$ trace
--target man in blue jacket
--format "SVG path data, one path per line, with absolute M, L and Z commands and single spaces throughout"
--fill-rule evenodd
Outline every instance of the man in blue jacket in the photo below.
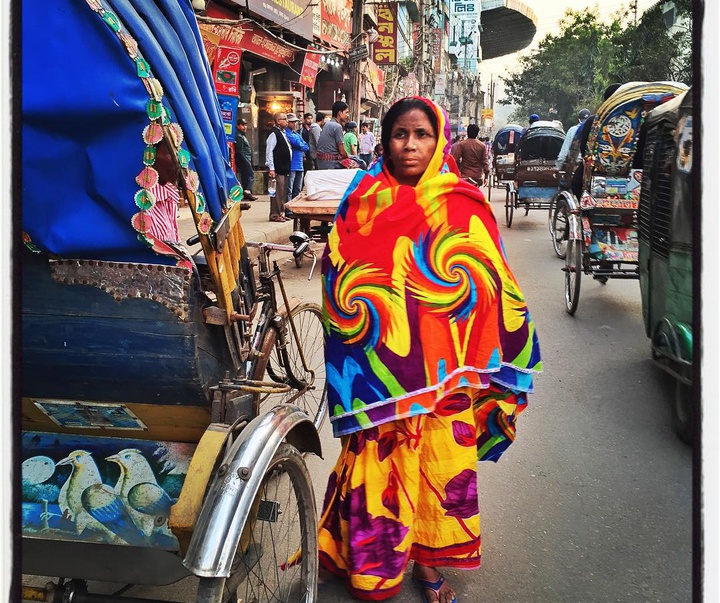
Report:
M 309 151 L 309 146 L 303 139 L 301 135 L 297 130 L 297 126 L 299 119 L 295 114 L 288 114 L 288 124 L 286 130 L 286 135 L 292 149 L 291 168 L 290 176 L 288 180 L 288 199 L 293 199 L 298 196 L 302 188 L 304 171 L 304 153 Z

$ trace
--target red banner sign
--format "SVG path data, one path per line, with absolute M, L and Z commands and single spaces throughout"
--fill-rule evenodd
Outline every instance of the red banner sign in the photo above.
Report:
M 377 11 L 377 30 L 379 34 L 378 38 L 373 45 L 373 51 L 372 58 L 375 63 L 388 65 L 397 63 L 397 24 L 396 13 L 397 3 L 380 6 Z
M 352 26 L 352 0 L 321 0 L 320 4 L 321 12 L 321 40 L 337 48 L 345 49 L 350 45 Z
M 245 24 L 238 26 L 211 24 L 199 24 L 200 29 L 219 35 L 223 44 L 242 48 L 244 52 L 249 52 L 275 62 L 287 64 L 293 62 L 295 58 L 295 52 L 280 41 L 275 39 L 260 28 L 252 24 Z
M 213 76 L 216 90 L 218 94 L 223 94 L 233 96 L 237 96 L 239 92 L 239 77 L 241 50 L 236 48 L 225 46 L 220 44 L 217 49 L 213 67 Z
M 431 39 L 431 45 L 433 65 L 433 70 L 435 74 L 439 74 L 441 72 L 442 50 L 442 29 L 438 28 L 433 28 L 431 31 L 430 41 Z
M 311 52 L 306 52 L 299 81 L 299 83 L 309 88 L 314 88 L 316 78 L 320 65 L 320 59 L 322 55 Z

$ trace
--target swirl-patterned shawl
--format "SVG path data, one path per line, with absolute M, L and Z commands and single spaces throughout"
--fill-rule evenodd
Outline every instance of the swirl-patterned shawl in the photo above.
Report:
M 430 166 L 416 187 L 398 185 L 381 160 L 368 172 L 359 173 L 341 202 L 323 257 L 323 307 L 329 408 L 336 437 L 390 421 L 434 411 L 435 403 L 460 386 L 488 388 L 491 381 L 518 392 L 532 392 L 532 374 L 542 369 L 537 338 L 523 295 L 507 263 L 496 221 L 481 191 L 459 179 L 456 166 L 445 152 L 447 141 L 441 108 L 433 105 L 441 120 L 440 139 Z

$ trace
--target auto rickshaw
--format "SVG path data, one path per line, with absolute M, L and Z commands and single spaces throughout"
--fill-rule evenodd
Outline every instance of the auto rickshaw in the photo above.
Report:
M 571 315 L 576 312 L 579 300 L 581 274 L 586 273 L 604 285 L 609 279 L 639 279 L 638 260 L 637 211 L 643 172 L 641 128 L 648 111 L 684 92 L 688 88 L 684 84 L 672 82 L 632 82 L 623 85 L 598 108 L 589 134 L 587 152 L 583 158 L 583 193 L 578 201 L 571 191 L 561 190 L 556 196 L 552 231 L 567 241 L 565 256 L 565 309 Z
M 57 0 L 49 3 L 22 2 L 22 181 L 15 207 L 22 207 L 20 387 L 21 432 L 16 434 L 21 517 L 17 530 L 22 539 L 23 601 L 146 601 L 127 592 L 132 587 L 162 587 L 190 579 L 192 601 L 315 601 L 317 589 L 316 507 L 304 453 L 321 453 L 317 431 L 325 397 L 320 309 L 287 300 L 276 263 L 268 263 L 269 251 L 259 243 L 261 274 L 255 271 L 242 230 L 242 191 L 230 167 L 225 130 L 204 44 L 190 3 L 177 0 L 133 0 L 122 2 Z M 176 219 L 177 204 L 188 203 L 202 251 L 192 254 L 179 240 Z M 109 594 L 93 591 L 96 583 L 129 585 Z M 318 400 L 317 413 L 304 410 L 308 397 Z M 288 252 L 305 253 L 308 241 L 302 241 Z M 268 406 L 276 394 L 282 403 Z M 307 352 L 314 336 L 315 354 Z
M 675 379 L 673 423 L 677 435 L 688 444 L 692 443 L 696 420 L 698 399 L 694 396 L 693 361 L 693 225 L 699 209 L 699 201 L 696 197 L 693 176 L 693 115 L 692 89 L 648 112 L 643 128 L 645 138 L 644 169 L 639 208 L 639 252 L 640 284 L 645 331 L 650 340 L 653 360 Z
M 511 228 L 514 210 L 524 207 L 526 216 L 531 209 L 548 210 L 559 185 L 559 173 L 555 163 L 564 142 L 565 132 L 560 122 L 539 120 L 529 126 L 518 142 L 515 158 L 514 180 L 507 184 L 505 205 L 506 225 Z
M 492 152 L 492 162 L 490 176 L 488 179 L 488 200 L 490 200 L 491 188 L 506 188 L 507 183 L 514 179 L 516 145 L 524 128 L 517 124 L 508 124 L 496 132 L 491 148 Z

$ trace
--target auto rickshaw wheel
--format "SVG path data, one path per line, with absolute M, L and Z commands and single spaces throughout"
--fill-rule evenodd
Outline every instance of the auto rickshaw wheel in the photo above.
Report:
M 569 234 L 569 227 L 568 208 L 567 203 L 563 200 L 558 200 L 553 213 L 551 229 L 552 241 L 554 251 L 557 257 L 561 259 L 565 259 L 567 251 Z
M 692 386 L 676 380 L 673 407 L 673 427 L 679 439 L 688 445 L 692 445 L 693 441 L 693 417 L 694 413 L 692 395 Z
M 283 442 L 277 450 L 264 477 L 253 506 L 252 515 L 248 519 L 228 578 L 199 578 L 196 603 L 233 603 L 253 601 L 259 603 L 282 601 L 290 603 L 315 603 L 317 599 L 317 579 L 318 575 L 316 510 L 310 475 L 300 452 L 289 444 Z
M 506 220 L 506 224 L 509 229 L 512 224 L 514 208 L 515 204 L 515 194 L 508 186 L 506 193 L 505 208 Z
M 582 269 L 582 254 L 581 241 L 573 240 L 568 240 L 565 261 L 566 259 L 565 274 L 565 291 L 566 311 L 573 316 L 578 306 L 580 290 L 580 284 Z

